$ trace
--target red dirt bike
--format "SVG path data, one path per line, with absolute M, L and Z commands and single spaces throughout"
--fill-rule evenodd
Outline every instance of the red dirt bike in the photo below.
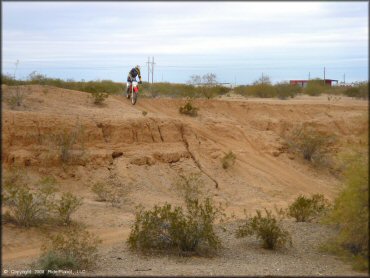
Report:
M 132 81 L 128 91 L 127 98 L 132 100 L 131 101 L 132 105 L 135 105 L 136 103 L 139 91 L 138 81 Z

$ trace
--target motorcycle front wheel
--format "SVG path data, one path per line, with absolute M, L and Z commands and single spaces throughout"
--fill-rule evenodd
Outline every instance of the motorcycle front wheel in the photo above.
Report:
M 131 101 L 132 105 L 135 105 L 137 100 L 137 93 L 136 93 L 133 91 L 132 90 Z

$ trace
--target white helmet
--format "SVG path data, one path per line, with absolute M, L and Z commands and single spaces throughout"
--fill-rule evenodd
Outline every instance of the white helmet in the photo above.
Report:
M 136 68 L 140 70 L 140 65 L 136 65 L 135 69 Z

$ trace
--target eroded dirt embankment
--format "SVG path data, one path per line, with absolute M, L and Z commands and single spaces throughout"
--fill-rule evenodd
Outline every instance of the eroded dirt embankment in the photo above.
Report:
M 206 187 L 216 200 L 226 205 L 228 213 L 233 213 L 238 217 L 243 217 L 245 208 L 252 213 L 255 209 L 284 207 L 300 194 L 320 193 L 332 200 L 340 190 L 340 183 L 334 176 L 313 168 L 299 158 L 287 153 L 282 136 L 298 125 L 311 125 L 324 132 L 336 135 L 339 140 L 334 151 L 339 151 L 349 145 L 356 144 L 367 129 L 367 102 L 344 98 L 334 104 L 324 98 L 287 100 L 257 100 L 253 99 L 221 100 L 195 100 L 193 104 L 199 108 L 199 116 L 193 118 L 179 114 L 178 109 L 184 100 L 139 98 L 137 105 L 133 106 L 122 96 L 110 96 L 102 107 L 93 105 L 90 94 L 49 87 L 46 94 L 44 86 L 25 86 L 24 105 L 13 111 L 3 101 L 2 128 L 2 165 L 5 170 L 14 165 L 26 169 L 32 182 L 46 175 L 53 175 L 58 181 L 62 191 L 70 191 L 84 198 L 84 204 L 73 217 L 101 235 L 110 238 L 109 242 L 122 241 L 122 230 L 127 232 L 132 222 L 134 207 L 139 204 L 149 207 L 159 203 L 169 202 L 178 203 L 182 202 L 173 189 L 180 174 L 200 173 Z M 12 235 L 17 228 L 5 225 L 3 241 L 3 258 L 11 259 L 31 256 L 24 249 L 36 250 L 43 236 L 31 238 L 22 230 L 15 239 Z M 107 180 L 114 175 L 121 187 L 127 187 L 127 198 L 120 209 L 96 201 L 90 187 L 94 182 Z M 232 168 L 224 170 L 219 160 L 229 151 L 235 152 L 236 162 Z M 3 87 L 4 97 L 12 88 Z M 61 155 L 65 155 L 66 163 L 61 162 Z

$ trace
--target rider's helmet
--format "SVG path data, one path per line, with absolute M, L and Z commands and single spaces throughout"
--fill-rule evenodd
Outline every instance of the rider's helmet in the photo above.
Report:
M 136 65 L 135 68 L 136 69 L 140 70 L 140 65 Z

